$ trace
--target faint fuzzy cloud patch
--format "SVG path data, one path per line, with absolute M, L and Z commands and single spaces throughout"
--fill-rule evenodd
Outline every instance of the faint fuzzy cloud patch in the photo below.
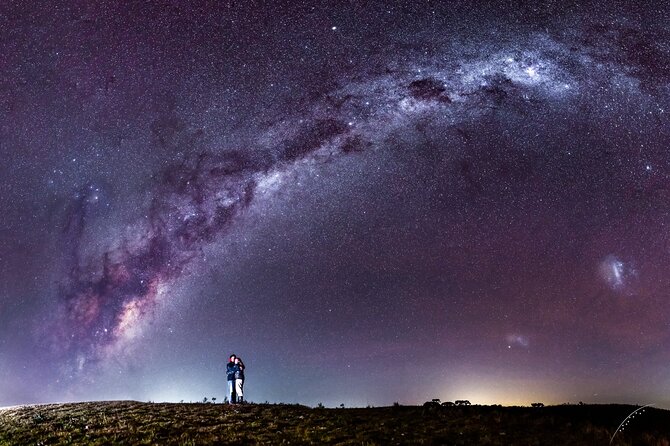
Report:
M 510 350 L 513 346 L 528 348 L 530 344 L 528 337 L 520 334 L 512 333 L 514 334 L 508 334 L 505 339 Z

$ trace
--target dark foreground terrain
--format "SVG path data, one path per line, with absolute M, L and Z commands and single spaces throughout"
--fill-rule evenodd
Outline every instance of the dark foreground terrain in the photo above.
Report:
M 161 404 L 117 401 L 29 406 L 0 410 L 0 445 L 108 444 L 185 445 L 218 444 L 368 444 L 523 445 L 609 445 L 611 437 L 619 425 L 636 407 L 625 405 L 564 405 L 539 408 L 484 406 L 427 408 L 410 406 L 356 409 L 312 409 L 305 406 L 256 404 L 237 406 L 205 404 Z M 670 445 L 670 411 L 648 408 L 631 419 L 624 432 L 619 432 L 611 443 L 617 445 Z

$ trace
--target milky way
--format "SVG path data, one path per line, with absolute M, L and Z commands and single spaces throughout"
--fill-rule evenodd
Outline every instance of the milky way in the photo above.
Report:
M 242 152 L 224 151 L 219 155 L 202 153 L 158 174 L 147 221 L 133 228 L 133 241 L 121 240 L 121 246 L 103 254 L 101 260 L 82 268 L 79 237 L 84 229 L 86 208 L 97 190 L 89 187 L 76 195 L 65 231 L 74 250 L 72 271 L 63 296 L 66 302 L 68 325 L 65 344 L 72 343 L 80 364 L 128 337 L 137 321 L 149 314 L 157 299 L 162 285 L 179 276 L 189 261 L 205 243 L 210 243 L 225 230 L 238 211 L 252 201 L 257 182 L 267 177 L 269 171 L 282 173 L 294 164 L 308 160 L 327 162 L 331 158 L 383 145 L 384 137 L 396 127 L 415 124 L 418 117 L 439 115 L 451 125 L 476 118 L 487 109 L 517 102 L 562 99 L 572 87 L 571 95 L 579 86 L 560 69 L 544 61 L 540 51 L 526 53 L 497 53 L 488 58 L 449 66 L 403 67 L 383 77 L 370 77 L 360 85 L 353 83 L 340 90 L 327 92 L 325 101 L 314 106 L 306 116 L 286 116 L 286 122 L 273 130 L 281 136 L 268 147 L 273 158 L 251 159 Z M 623 283 L 619 273 L 607 280 L 616 288 Z
M 302 4 L 258 6 L 100 8 L 82 5 L 55 11 L 70 24 L 62 34 L 55 17 L 39 15 L 33 27 L 27 6 L 2 14 L 9 31 L 2 47 L 2 150 L 10 167 L 3 176 L 9 192 L 0 203 L 7 216 L 2 238 L 3 318 L 0 376 L 8 383 L 0 402 L 61 398 L 116 397 L 182 399 L 218 391 L 218 360 L 231 350 L 247 349 L 259 397 L 305 402 L 346 400 L 354 404 L 455 396 L 482 401 L 595 399 L 601 401 L 650 398 L 670 385 L 662 376 L 668 350 L 667 213 L 669 42 L 661 10 L 612 7 L 592 16 L 589 9 L 546 4 L 516 11 L 494 2 L 479 11 L 451 5 L 391 7 L 379 2 L 351 10 Z M 418 362 L 427 381 L 415 389 L 391 390 Z M 26 386 L 18 371 L 28 367 L 49 393 L 47 397 Z M 282 360 L 287 355 L 302 363 L 298 373 Z M 627 381 L 647 372 L 649 387 Z M 523 382 L 525 390 L 501 391 Z M 30 334 L 16 338 L 17 326 Z

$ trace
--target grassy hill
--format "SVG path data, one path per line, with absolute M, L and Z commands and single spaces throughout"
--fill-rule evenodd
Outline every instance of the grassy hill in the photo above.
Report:
M 252 404 L 236 406 L 195 403 L 144 403 L 129 401 L 114 401 L 26 406 L 0 410 L 0 445 L 131 444 L 190 445 L 213 444 L 364 444 L 525 445 L 608 445 L 612 434 L 626 416 L 637 407 L 627 405 L 565 405 L 540 408 L 485 406 L 424 408 L 413 406 L 349 409 L 316 409 L 295 405 Z M 618 433 L 612 445 L 670 445 L 670 411 L 648 408 L 633 419 L 623 432 Z

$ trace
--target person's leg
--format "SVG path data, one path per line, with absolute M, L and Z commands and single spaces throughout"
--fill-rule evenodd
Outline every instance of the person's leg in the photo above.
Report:
M 235 385 L 235 381 L 233 380 L 229 380 L 227 381 L 228 385 L 228 393 L 229 403 L 233 405 L 236 401 Z
M 239 403 L 243 401 L 243 385 L 244 381 L 241 379 L 236 379 L 235 382 L 235 386 L 238 399 Z

